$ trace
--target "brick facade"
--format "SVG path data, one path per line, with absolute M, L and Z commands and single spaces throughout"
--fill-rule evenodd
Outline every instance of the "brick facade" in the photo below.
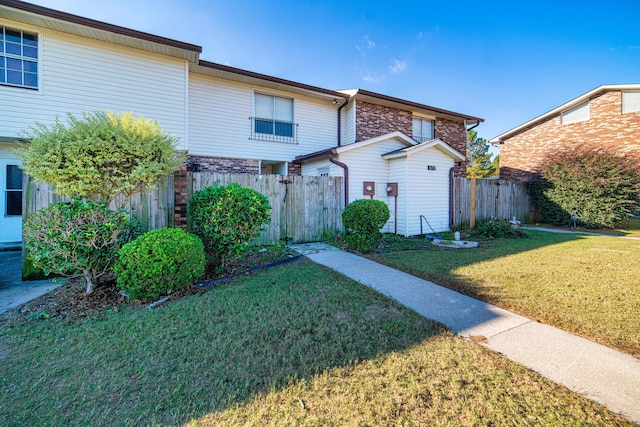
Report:
M 561 112 L 541 122 L 535 124 L 504 140 L 500 150 L 500 178 L 505 179 L 513 179 L 528 180 L 537 169 L 542 159 L 547 155 L 567 146 L 591 144 L 598 146 L 607 146 L 623 154 L 637 157 L 640 162 L 640 112 L 622 113 L 621 101 L 622 97 L 621 91 L 609 91 L 592 97 L 589 101 L 589 119 L 585 121 L 563 125 L 561 121 Z
M 410 136 L 412 135 L 413 121 L 413 116 L 411 112 L 385 106 L 358 101 L 356 105 L 356 142 L 363 141 L 375 137 L 398 131 Z
M 259 160 L 224 158 L 218 157 L 196 156 L 189 156 L 187 163 L 187 168 L 189 171 L 200 172 L 233 173 L 248 173 L 259 174 Z
M 434 129 L 434 137 L 440 139 L 458 151 L 466 157 L 467 149 L 467 134 L 465 128 L 464 122 L 459 122 L 443 119 L 436 119 Z M 454 169 L 454 176 L 459 177 L 466 177 L 466 167 L 467 161 L 464 162 L 456 162 Z
M 188 200 L 187 183 L 187 171 L 186 166 L 183 166 L 174 172 L 174 195 L 175 199 L 174 212 L 174 227 L 178 228 L 187 229 L 187 204 Z

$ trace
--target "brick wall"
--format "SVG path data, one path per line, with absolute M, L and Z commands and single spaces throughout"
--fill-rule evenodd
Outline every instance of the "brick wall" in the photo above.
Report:
M 175 199 L 174 214 L 174 227 L 178 228 L 187 229 L 187 203 L 188 199 L 187 188 L 187 170 L 186 166 L 183 166 L 174 172 L 174 195 Z
M 529 179 L 538 167 L 541 161 L 547 154 L 552 153 L 565 146 L 591 144 L 598 146 L 608 146 L 623 154 L 636 157 L 640 160 L 640 112 L 621 114 L 621 91 L 610 91 L 592 98 L 589 103 L 590 117 L 587 121 L 562 125 L 560 113 L 546 120 L 520 132 L 514 136 L 505 140 L 501 146 L 500 155 L 500 178 L 505 179 Z
M 214 157 L 200 156 L 189 156 L 187 163 L 187 167 L 189 171 L 228 173 L 259 173 L 259 161 L 257 160 Z
M 363 102 L 357 102 L 356 113 L 356 142 L 365 140 L 397 131 L 402 132 L 408 136 L 412 135 L 413 122 L 411 112 L 389 107 Z
M 434 137 L 440 139 L 448 144 L 465 156 L 466 156 L 467 140 L 466 132 L 464 122 L 459 122 L 443 119 L 436 119 L 434 129 Z M 454 169 L 454 176 L 461 177 L 466 177 L 466 167 L 467 161 L 464 162 L 456 162 Z
M 302 174 L 302 164 L 288 163 L 288 167 L 287 168 L 289 177 L 290 176 L 301 176 Z

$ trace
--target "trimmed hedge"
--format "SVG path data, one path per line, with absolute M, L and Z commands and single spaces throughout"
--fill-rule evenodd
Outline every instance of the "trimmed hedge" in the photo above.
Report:
M 538 175 L 529 183 L 529 191 L 534 202 L 540 210 L 545 222 L 558 225 L 572 225 L 571 215 L 575 214 L 579 224 L 589 228 L 613 227 L 619 222 L 627 218 L 638 205 L 640 201 L 640 165 L 634 159 L 624 156 L 602 147 L 576 146 L 555 153 L 542 160 Z
M 386 203 L 378 200 L 368 199 L 360 199 L 352 202 L 346 207 L 342 214 L 342 222 L 346 230 L 345 239 L 348 248 L 354 250 L 364 253 L 369 253 L 374 251 L 378 246 L 382 237 L 380 230 L 390 218 L 390 213 Z
M 226 186 L 215 185 L 195 192 L 189 202 L 188 209 L 192 232 L 201 238 L 207 253 L 219 268 L 223 267 L 226 259 L 233 254 L 240 254 L 245 251 L 250 239 L 257 237 L 265 225 L 269 224 L 271 219 L 270 212 L 271 208 L 267 198 L 258 191 L 233 183 Z
M 204 274 L 205 266 L 204 248 L 199 238 L 180 229 L 172 228 L 163 228 L 150 231 L 122 247 L 118 253 L 119 257 L 114 267 L 118 287 L 122 289 L 131 299 L 151 299 L 168 294 L 191 284 Z

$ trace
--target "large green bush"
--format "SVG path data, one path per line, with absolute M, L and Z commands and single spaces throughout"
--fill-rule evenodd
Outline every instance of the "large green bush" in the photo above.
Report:
M 79 119 L 70 114 L 66 125 L 57 120 L 50 127 L 38 123 L 26 137 L 29 141 L 18 150 L 25 171 L 37 181 L 54 184 L 58 194 L 110 202 L 120 195 L 126 198 L 148 186 L 152 186 L 161 178 L 172 172 L 182 162 L 183 156 L 174 151 L 177 138 L 166 133 L 157 123 L 129 113 L 117 115 L 111 112 L 86 112 Z
M 126 211 L 111 211 L 105 203 L 84 201 L 79 199 L 72 200 L 54 203 L 32 214 L 25 222 L 23 229 L 24 239 L 30 259 L 37 268 L 41 268 L 47 274 L 52 273 L 68 276 L 82 274 L 86 281 L 86 293 L 92 292 L 98 278 L 112 266 L 119 249 L 130 240 L 134 229 Z
M 572 223 L 571 215 L 576 214 L 578 223 L 590 228 L 612 227 L 629 216 L 640 199 L 640 165 L 633 159 L 600 147 L 576 146 L 554 153 L 543 160 L 537 176 L 530 182 L 529 191 L 545 222 L 558 225 L 568 225 Z
M 267 198 L 258 191 L 233 183 L 226 186 L 214 185 L 195 192 L 189 202 L 188 209 L 188 214 L 192 231 L 202 239 L 207 253 L 219 268 L 223 267 L 226 259 L 233 254 L 241 254 L 246 248 L 249 240 L 257 236 L 266 224 L 270 224 L 270 212 L 271 208 Z
M 346 207 L 342 214 L 342 221 L 346 231 L 345 235 L 345 239 L 348 248 L 364 253 L 369 253 L 374 251 L 378 246 L 382 237 L 380 230 L 390 218 L 390 213 L 386 203 L 378 200 L 368 199 L 360 199 L 352 202 Z
M 150 231 L 123 246 L 118 253 L 118 259 L 113 268 L 116 275 L 117 285 L 126 292 L 129 297 L 135 299 L 149 299 L 168 294 L 191 284 L 204 274 L 205 263 L 204 246 L 197 236 L 175 228 L 163 228 Z

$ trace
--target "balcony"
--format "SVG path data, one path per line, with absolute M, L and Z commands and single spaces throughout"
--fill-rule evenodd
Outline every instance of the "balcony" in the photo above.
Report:
M 251 135 L 249 139 L 291 144 L 298 144 L 298 123 L 280 121 L 254 117 L 250 117 L 251 129 Z

